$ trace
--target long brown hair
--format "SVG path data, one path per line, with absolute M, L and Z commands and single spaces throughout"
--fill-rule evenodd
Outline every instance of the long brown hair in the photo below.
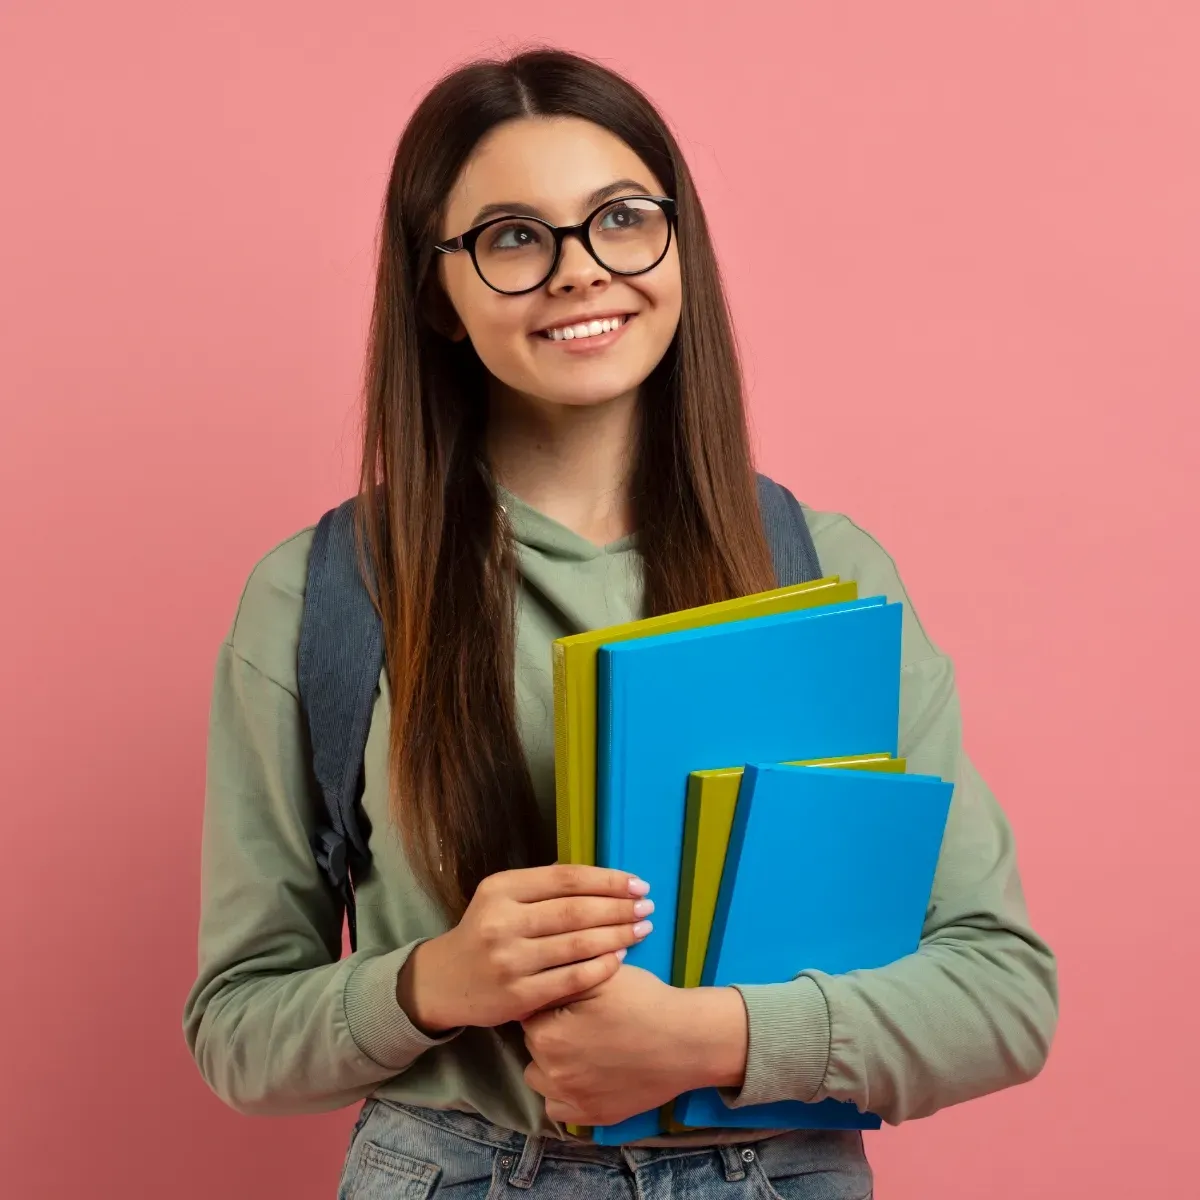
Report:
M 516 552 L 499 506 L 485 451 L 486 374 L 470 343 L 446 337 L 447 302 L 431 263 L 443 205 L 461 169 L 480 140 L 501 122 L 532 115 L 584 118 L 614 133 L 637 153 L 676 201 L 683 294 L 681 322 L 669 351 L 642 389 L 637 457 L 632 478 L 647 615 L 712 602 L 774 586 L 771 562 L 759 521 L 739 371 L 723 288 L 701 205 L 679 147 L 653 104 L 627 81 L 584 57 L 538 49 L 501 61 L 474 62 L 446 76 L 421 102 L 399 140 L 384 207 L 367 368 L 365 439 L 361 484 L 360 532 L 384 628 L 386 666 L 393 697 L 389 760 L 393 814 L 419 878 L 454 920 L 461 915 L 482 878 L 497 871 L 553 861 L 554 838 L 540 817 L 517 728 L 514 679 Z

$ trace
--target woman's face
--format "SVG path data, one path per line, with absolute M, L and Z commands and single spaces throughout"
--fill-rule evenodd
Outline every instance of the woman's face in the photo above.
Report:
M 616 275 L 599 264 L 576 238 L 565 239 L 555 274 L 539 289 L 520 295 L 501 295 L 480 278 L 467 252 L 439 256 L 442 283 L 460 322 L 458 336 L 467 336 L 490 374 L 514 393 L 555 405 L 591 405 L 634 394 L 665 354 L 679 323 L 682 286 L 674 236 L 666 255 L 654 268 L 640 275 Z M 536 215 L 556 226 L 578 224 L 602 203 L 625 196 L 664 196 L 662 184 L 624 142 L 603 128 L 576 118 L 524 118 L 501 125 L 483 140 L 467 162 L 447 201 L 441 236 L 450 239 L 497 215 Z M 511 264 L 548 232 L 537 226 L 505 225 L 500 238 L 479 245 L 498 271 L 513 271 Z M 582 325 L 596 319 L 617 320 L 617 327 L 598 336 L 561 336 L 565 327 Z M 614 240 L 641 217 L 617 212 L 602 219 Z

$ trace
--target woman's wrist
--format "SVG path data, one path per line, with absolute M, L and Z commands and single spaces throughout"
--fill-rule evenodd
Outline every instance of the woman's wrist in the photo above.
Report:
M 396 1001 L 414 1026 L 428 1037 L 439 1037 L 457 1026 L 453 1021 L 447 1021 L 438 1004 L 436 981 L 441 975 L 434 964 L 447 933 L 420 943 L 413 948 L 397 976 Z
M 679 1010 L 677 1027 L 682 1035 L 680 1050 L 688 1074 L 694 1077 L 687 1088 L 714 1087 L 725 1089 L 740 1089 L 744 1083 L 747 1062 L 749 1031 L 748 1017 L 742 996 L 736 989 L 727 987 L 702 987 L 675 990 Z

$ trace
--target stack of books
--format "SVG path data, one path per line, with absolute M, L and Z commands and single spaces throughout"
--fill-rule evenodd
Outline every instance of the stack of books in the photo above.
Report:
M 902 606 L 879 596 L 859 599 L 855 582 L 829 578 L 560 639 L 553 647 L 557 826 L 560 861 L 616 867 L 649 881 L 656 904 L 654 935 L 630 950 L 626 961 L 678 986 L 784 983 L 806 970 L 839 973 L 881 967 L 917 950 L 953 787 L 942 779 L 907 774 L 898 747 Z M 715 1090 L 679 1096 L 671 1107 L 590 1131 L 598 1144 L 619 1145 L 683 1127 L 877 1129 L 880 1118 L 837 1100 L 729 1107 Z

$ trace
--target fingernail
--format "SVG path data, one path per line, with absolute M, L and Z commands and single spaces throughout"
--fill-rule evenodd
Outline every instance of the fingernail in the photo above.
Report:
M 647 882 L 636 877 L 630 877 L 628 884 L 630 893 L 637 896 L 646 896 L 650 890 L 650 886 Z
M 646 937 L 653 929 L 653 924 L 649 921 L 642 921 L 633 926 L 632 932 L 635 938 L 641 939 Z
M 637 901 L 633 907 L 634 915 L 639 918 L 649 916 L 655 909 L 654 901 L 647 899 Z
M 616 955 L 619 960 L 624 960 L 627 955 L 627 949 L 621 948 L 616 951 Z

